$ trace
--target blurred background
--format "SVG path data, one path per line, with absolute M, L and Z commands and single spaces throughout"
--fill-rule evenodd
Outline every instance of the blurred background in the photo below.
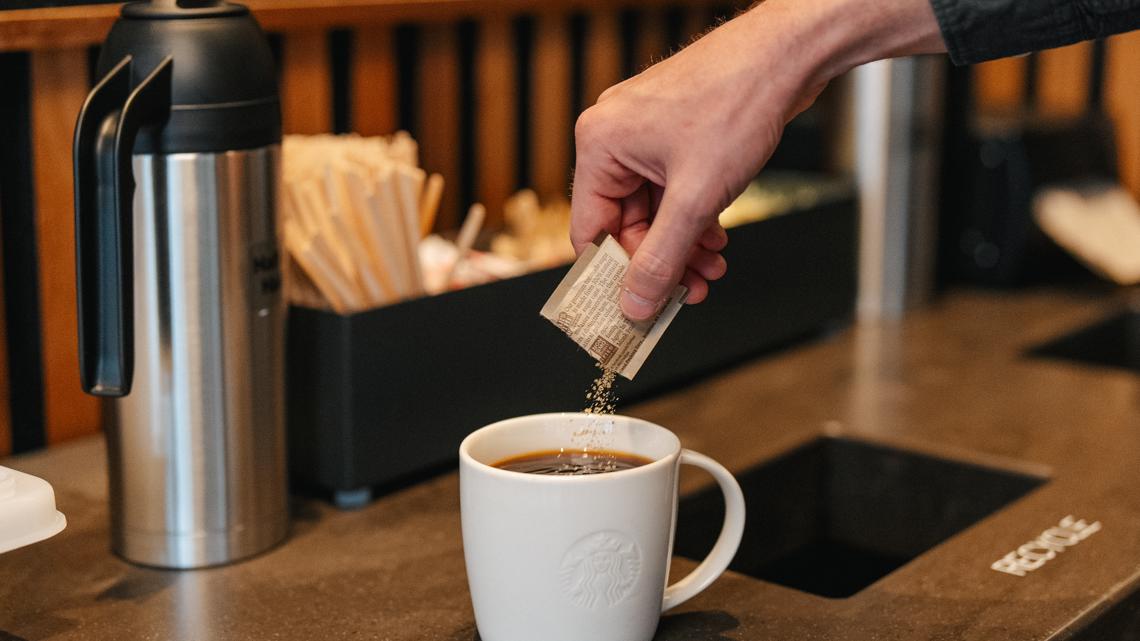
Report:
M 877 63 L 834 81 L 814 106 L 793 122 L 767 170 L 855 184 L 859 226 L 840 241 L 858 246 L 858 303 L 848 316 L 890 320 L 954 287 L 1020 288 L 1049 285 L 1103 290 L 1107 285 L 1049 238 L 1034 219 L 1033 202 L 1044 186 L 1063 185 L 1083 194 L 1120 185 L 1134 198 L 1140 191 L 1140 34 L 1131 34 L 968 68 L 953 68 L 944 55 Z M 501 228 L 508 199 L 520 189 L 532 189 L 543 204 L 567 198 L 574 157 L 573 122 L 605 88 L 641 70 L 746 6 L 745 2 L 655 0 L 249 0 L 249 4 L 271 40 L 278 65 L 285 134 L 355 133 L 370 137 L 405 130 L 418 142 L 419 166 L 441 175 L 446 184 L 432 230 L 452 237 L 474 202 L 486 206 L 485 235 Z M 0 224 L 3 292 L 0 303 L 0 457 L 99 432 L 102 422 L 99 400 L 81 392 L 77 372 L 71 142 L 76 116 L 94 80 L 99 47 L 119 5 L 7 0 L 0 16 Z

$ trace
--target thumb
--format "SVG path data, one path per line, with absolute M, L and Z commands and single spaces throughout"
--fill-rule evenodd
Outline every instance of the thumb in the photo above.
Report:
M 668 296 L 682 279 L 688 257 L 707 225 L 701 211 L 692 203 L 692 199 L 679 196 L 680 190 L 666 188 L 657 212 L 645 237 L 633 255 L 626 275 L 620 303 L 623 312 L 631 321 L 642 321 L 652 318 L 660 309 Z

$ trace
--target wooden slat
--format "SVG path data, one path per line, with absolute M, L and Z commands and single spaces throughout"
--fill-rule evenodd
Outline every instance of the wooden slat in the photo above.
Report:
M 1023 101 L 1025 85 L 1024 81 L 1025 59 L 1021 57 L 1000 59 L 974 66 L 974 88 L 976 93 L 978 106 L 984 111 L 1009 111 L 1018 108 Z
M 364 135 L 377 135 L 392 133 L 397 127 L 397 100 L 396 61 L 391 28 L 382 26 L 359 29 L 355 31 L 351 86 L 352 104 L 352 130 Z
M 331 71 L 327 32 L 310 30 L 290 33 L 284 37 L 280 88 L 282 109 L 283 129 L 286 134 L 311 134 L 326 133 L 332 131 L 332 102 Z
M 1073 116 L 1084 112 L 1086 105 L 1086 94 L 1089 76 L 1088 67 L 1091 55 L 1091 47 L 1087 42 L 1070 46 L 1046 51 L 1039 53 L 1038 82 L 1038 103 L 1040 111 L 1045 114 L 1060 116 Z
M 1136 73 L 1136 61 L 1140 59 L 1140 32 L 1112 37 L 1110 41 L 1110 52 L 1106 76 L 1107 104 L 1116 126 L 1116 139 L 1121 182 L 1140 198 L 1140 78 Z M 1088 77 L 1089 44 L 1080 44 L 1040 54 L 1038 84 L 1039 107 L 1046 113 L 1057 115 L 1071 115 L 1083 111 Z M 980 110 L 996 111 L 1015 109 L 1021 104 L 1024 93 L 1024 58 L 1011 58 L 985 63 L 976 67 L 975 86 Z
M 0 457 L 4 457 L 11 453 L 12 440 L 10 382 L 8 368 L 8 355 L 7 351 L 8 339 L 6 331 L 6 302 L 3 284 L 3 272 L 0 268 Z M 3 265 L 2 254 L 0 255 L 0 265 Z M 4 212 L 0 212 L 1 217 Z
M 326 29 L 347 25 L 388 24 L 405 21 L 428 22 L 436 21 L 449 22 L 474 16 L 506 15 L 529 11 L 554 10 L 569 12 L 576 10 L 596 10 L 614 6 L 611 0 L 336 0 L 247 0 L 243 3 L 250 7 L 264 28 L 271 31 Z M 117 5 L 86 6 L 0 11 L 0 50 L 31 50 L 88 45 L 102 41 L 119 10 Z M 675 4 L 676 0 L 636 0 L 636 6 L 661 6 Z M 718 5 L 720 0 L 688 0 L 688 4 L 710 6 Z
M 102 41 L 119 11 L 119 7 L 114 5 L 97 5 L 54 8 L 0 11 L 0 51 L 9 51 L 63 48 L 73 48 L 90 45 Z
M 1121 180 L 1135 196 L 1140 197 L 1140 76 L 1135 65 L 1140 58 L 1140 31 L 1112 37 L 1109 41 L 1108 58 L 1105 81 L 1107 89 L 1106 103 L 1116 125 L 1116 138 Z
M 545 202 L 555 198 L 566 198 L 568 194 L 570 169 L 570 147 L 573 127 L 571 121 L 571 42 L 568 19 L 564 14 L 546 13 L 538 18 L 535 35 L 532 81 L 530 156 L 533 164 L 533 187 Z
M 55 443 L 68 438 L 99 431 L 101 420 L 98 400 L 81 392 L 78 367 L 72 165 L 71 160 L 72 136 L 75 120 L 87 93 L 87 53 L 85 49 L 36 52 L 32 57 L 32 138 L 35 184 L 36 223 L 45 397 L 45 419 L 48 443 Z
M 595 11 L 590 15 L 584 55 L 586 72 L 585 76 L 584 105 L 588 107 L 594 104 L 603 91 L 622 80 L 621 58 L 622 42 L 620 18 L 616 10 Z
M 515 70 L 515 51 L 513 33 L 509 18 L 488 18 L 481 22 L 476 54 L 476 137 L 477 199 L 486 206 L 488 226 L 494 226 L 501 218 L 504 202 L 514 189 L 516 177 L 516 148 L 518 115 L 516 108 L 518 85 Z
M 427 172 L 439 172 L 445 179 L 445 187 L 436 224 L 437 230 L 453 229 L 458 226 L 460 211 L 458 196 L 460 163 L 459 156 L 459 55 L 455 26 L 450 24 L 426 26 L 421 32 L 418 87 L 420 93 L 417 137 L 420 143 L 421 165 Z

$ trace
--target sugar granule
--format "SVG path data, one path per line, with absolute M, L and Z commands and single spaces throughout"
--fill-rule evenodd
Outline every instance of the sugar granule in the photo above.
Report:
M 617 374 L 615 370 L 607 369 L 600 362 L 595 365 L 602 373 L 594 380 L 586 393 L 586 406 L 583 412 L 597 417 L 588 419 L 585 424 L 574 431 L 572 439 L 576 446 L 587 452 L 594 450 L 605 450 L 610 449 L 614 427 L 612 416 L 615 412 L 617 399 L 612 390 Z
M 602 370 L 601 374 L 594 380 L 586 394 L 586 404 L 585 413 L 596 414 L 615 414 L 617 398 L 613 393 L 612 389 L 617 374 L 615 370 L 605 368 L 601 363 L 596 363 L 596 367 Z

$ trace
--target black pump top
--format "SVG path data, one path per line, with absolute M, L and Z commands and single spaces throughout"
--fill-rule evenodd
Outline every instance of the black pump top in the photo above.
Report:
M 133 153 L 221 152 L 226 150 L 254 148 L 281 142 L 280 108 L 274 61 L 265 36 L 246 7 L 213 0 L 181 0 L 176 4 L 131 3 L 124 6 L 103 47 L 98 64 L 99 76 L 106 74 L 127 55 L 132 56 L 132 85 L 139 84 L 167 55 L 173 58 L 170 116 L 164 126 L 140 131 Z

